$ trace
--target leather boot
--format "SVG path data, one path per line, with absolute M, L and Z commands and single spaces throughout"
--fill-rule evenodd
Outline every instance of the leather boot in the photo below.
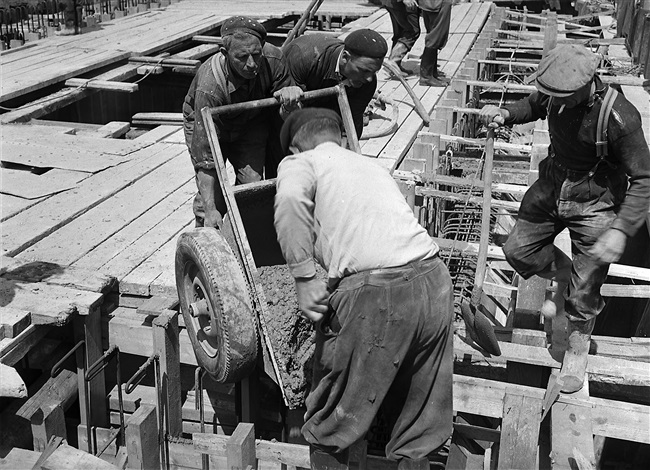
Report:
M 316 448 L 310 445 L 310 462 L 311 470 L 349 470 L 348 460 L 349 462 L 349 453 L 347 450 L 337 454 L 332 454 Z
M 430 466 L 428 458 L 424 457 L 419 459 L 408 459 L 408 458 L 400 460 L 398 464 L 398 470 L 429 470 Z
M 401 42 L 396 42 L 392 48 L 389 57 L 384 60 L 394 66 L 391 69 L 391 75 L 395 75 L 394 74 L 393 70 L 401 72 L 401 76 L 407 76 L 409 71 L 405 70 L 401 65 L 402 60 L 406 55 L 409 49 Z
M 431 48 L 425 48 L 421 58 L 419 85 L 442 87 L 449 85 L 449 80 L 440 73 L 437 66 L 438 58 L 438 50 Z
M 583 386 L 590 343 L 591 333 L 595 324 L 595 318 L 590 320 L 581 322 L 568 320 L 568 346 L 565 353 L 560 374 L 560 378 L 563 384 L 561 392 L 566 393 L 573 393 L 579 391 Z

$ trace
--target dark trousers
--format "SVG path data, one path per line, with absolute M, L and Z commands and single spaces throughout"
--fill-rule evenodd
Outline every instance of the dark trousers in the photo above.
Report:
M 312 389 L 306 401 L 305 424 L 302 429 L 305 439 L 314 446 L 333 454 L 343 451 L 366 434 L 382 402 L 389 413 L 391 436 L 386 448 L 387 457 L 394 460 L 422 458 L 445 442 L 452 433 L 453 335 L 451 327 L 453 315 L 453 289 L 449 272 L 438 256 L 401 267 L 362 272 L 342 279 L 330 298 L 331 315 L 317 326 Z
M 549 158 L 540 163 L 540 177 L 527 191 L 520 206 L 517 222 L 503 249 L 508 261 L 522 277 L 528 278 L 536 274 L 546 278 L 560 277 L 569 283 L 565 309 L 570 320 L 582 322 L 593 318 L 604 309 L 604 300 L 600 294 L 600 289 L 606 278 L 609 265 L 596 262 L 589 257 L 588 252 L 601 234 L 609 228 L 616 217 L 617 209 L 624 198 L 627 186 L 626 174 L 601 166 L 601 171 L 591 177 L 585 172 L 568 170 Z M 572 262 L 563 259 L 553 244 L 555 238 L 565 227 L 569 230 L 572 246 Z M 570 273 L 567 267 L 570 262 Z
M 450 1 L 445 0 L 438 11 L 432 11 L 422 10 L 422 15 L 424 22 L 426 31 L 425 42 L 425 49 L 432 49 L 441 50 L 446 44 L 449 36 L 452 4 Z
M 407 52 L 411 50 L 421 33 L 419 19 L 420 21 L 420 13 L 418 8 L 413 11 L 407 10 L 402 2 L 385 7 L 389 14 L 391 20 L 393 33 L 392 40 L 393 49 L 399 41 L 407 47 Z
M 269 130 L 268 125 L 251 125 L 246 133 L 234 140 L 227 142 L 219 142 L 224 161 L 229 161 L 233 166 L 236 176 L 235 184 L 238 185 L 262 180 L 263 176 L 267 150 L 267 145 Z M 197 226 L 203 226 L 204 214 L 204 207 L 201 195 L 198 191 L 192 204 Z M 225 199 L 216 180 L 215 185 L 215 204 L 220 213 L 224 215 L 226 211 Z

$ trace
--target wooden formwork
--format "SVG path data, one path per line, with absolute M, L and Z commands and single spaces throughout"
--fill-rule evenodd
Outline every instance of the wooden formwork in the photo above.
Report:
M 625 339 L 594 335 L 584 388 L 577 394 L 560 396 L 550 407 L 547 417 L 541 420 L 546 388 L 551 389 L 560 367 L 566 336 L 562 318 L 545 322 L 539 313 L 540 304 L 554 287 L 547 281 L 534 279 L 523 282 L 506 262 L 500 247 L 485 239 L 473 241 L 448 239 L 438 237 L 443 256 L 451 251 L 475 259 L 480 249 L 487 249 L 488 259 L 481 309 L 493 321 L 502 353 L 500 357 L 491 357 L 472 344 L 472 340 L 460 330 L 455 339 L 456 365 L 462 370 L 462 364 L 483 365 L 492 376 L 501 368 L 501 382 L 456 375 L 454 406 L 456 413 L 456 425 L 447 468 L 577 468 L 596 468 L 605 437 L 648 444 L 649 433 L 647 392 L 650 381 L 648 366 L 649 339 L 637 337 Z M 448 169 L 470 155 L 478 161 L 485 150 L 485 140 L 477 137 L 475 116 L 467 108 L 480 108 L 488 97 L 500 102 L 515 100 L 535 90 L 534 86 L 525 84 L 525 77 L 533 71 L 544 53 L 558 43 L 572 41 L 567 36 L 569 23 L 551 12 L 527 16 L 498 7 L 492 14 L 433 115 L 429 131 L 420 133 L 411 154 L 395 173 L 412 197 L 407 197 L 420 220 L 433 234 L 438 227 L 431 208 L 452 203 L 480 208 L 481 198 L 470 190 L 483 190 L 481 175 L 450 176 Z M 513 219 L 526 188 L 537 178 L 537 165 L 547 154 L 548 132 L 544 123 L 538 121 L 526 142 L 494 142 L 495 149 L 491 205 L 494 218 L 491 234 L 494 240 L 505 225 L 501 219 Z M 613 264 L 601 293 L 607 297 L 649 298 L 650 269 Z M 511 80 L 493 79 L 494 71 L 505 66 Z M 501 171 L 513 162 L 523 163 L 515 173 Z M 569 250 L 564 236 L 555 241 L 561 249 Z M 612 278 L 626 278 L 632 280 L 623 286 Z M 615 77 L 608 77 L 609 82 L 623 81 Z M 524 26 L 537 32 L 519 31 Z

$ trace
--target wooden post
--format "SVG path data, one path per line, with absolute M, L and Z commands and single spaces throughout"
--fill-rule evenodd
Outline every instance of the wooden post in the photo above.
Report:
M 44 451 L 52 436 L 57 436 L 67 441 L 67 433 L 65 423 L 65 418 L 63 410 L 60 403 L 52 403 L 41 406 L 31 417 L 31 425 L 33 440 L 34 450 L 40 452 Z
M 503 409 L 503 417 L 499 451 L 499 468 L 508 468 L 521 469 L 536 468 L 537 448 L 539 436 L 539 420 L 542 409 L 542 399 L 524 395 L 518 392 L 509 392 L 506 387 Z
M 80 411 L 80 418 L 81 424 L 108 427 L 109 421 L 104 373 L 102 370 L 89 384 L 89 398 L 92 424 L 86 415 L 85 387 L 84 371 L 84 348 L 79 348 L 76 353 Z M 74 329 L 75 343 L 84 338 L 85 344 L 86 366 L 90 366 L 103 355 L 102 338 L 101 312 L 99 306 L 90 310 L 88 315 L 77 315 L 74 319 Z
M 415 188 L 416 186 L 414 182 L 410 181 L 404 182 L 406 181 L 399 181 L 398 185 L 401 191 L 410 207 L 414 212 L 417 216 L 415 205 Z
M 253 468 L 257 468 L 257 460 L 255 450 L 255 438 L 254 425 L 250 423 L 240 423 L 228 441 L 226 446 L 227 462 L 228 470 L 243 470 L 247 469 L 249 465 Z
M 178 312 L 171 310 L 167 310 L 152 321 L 154 353 L 158 353 L 160 360 L 160 374 L 163 397 L 166 397 L 166 412 L 168 420 L 168 435 L 175 437 L 181 436 L 182 430 L 182 413 L 180 367 Z
M 131 417 L 127 420 L 126 435 L 126 443 L 128 455 L 127 468 L 132 469 L 147 469 L 160 468 L 160 444 L 158 438 L 158 432 L 156 408 L 151 405 L 141 405 Z
M 543 56 L 546 56 L 557 44 L 557 33 L 558 29 L 557 18 L 557 13 L 553 12 L 549 12 L 545 22 Z

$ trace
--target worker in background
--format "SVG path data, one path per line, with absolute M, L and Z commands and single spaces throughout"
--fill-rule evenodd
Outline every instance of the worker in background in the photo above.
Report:
M 560 375 L 565 393 L 574 392 L 582 388 L 591 335 L 596 317 L 606 304 L 599 291 L 606 278 L 609 264 L 617 261 L 625 250 L 626 242 L 646 220 L 650 203 L 650 153 L 644 137 L 639 111 L 621 94 L 616 95 L 609 118 L 603 117 L 604 136 L 597 133 L 600 114 L 610 88 L 595 75 L 600 59 L 584 47 L 575 45 L 561 45 L 552 50 L 540 62 L 535 81 L 537 91 L 526 98 L 506 107 L 485 106 L 480 113 L 488 120 L 503 124 L 526 123 L 547 117 L 550 137 L 549 157 L 539 164 L 539 179 L 527 190 L 520 207 L 517 222 L 504 247 L 506 259 L 524 279 L 536 275 L 559 282 L 559 295 L 565 295 L 569 340 Z M 566 227 L 569 231 L 572 243 L 572 261 L 553 245 L 554 238 Z M 554 303 L 546 301 L 541 312 L 552 317 L 556 312 L 557 298 Z
M 346 91 L 357 136 L 361 136 L 363 129 L 363 114 L 377 87 L 376 73 L 380 70 L 387 51 L 387 43 L 379 33 L 368 29 L 360 29 L 352 32 L 342 41 L 324 34 L 313 34 L 300 36 L 285 46 L 283 50 L 287 66 L 295 82 L 305 91 L 317 90 L 343 83 L 346 87 Z M 340 112 L 336 98 L 310 101 L 309 106 L 330 108 Z
M 281 113 L 285 115 L 294 109 L 303 93 L 294 83 L 283 62 L 280 49 L 265 42 L 266 30 L 258 21 L 241 16 L 226 19 L 221 28 L 223 48 L 200 67 L 185 98 L 183 112 L 185 138 L 196 173 L 196 180 L 199 191 L 194 201 L 195 226 L 220 227 L 226 207 L 217 178 L 207 133 L 201 114 L 201 109 L 272 97 L 276 97 L 281 103 Z M 269 133 L 269 128 L 276 110 L 252 109 L 214 119 L 222 155 L 233 165 L 236 175 L 236 185 L 262 180 L 269 140 L 278 137 Z
M 291 114 L 284 123 L 280 136 L 283 147 L 293 152 L 279 164 L 275 205 L 275 224 L 281 248 L 295 282 L 299 306 L 303 316 L 314 322 L 316 332 L 312 387 L 306 401 L 305 423 L 301 433 L 310 444 L 311 469 L 347 469 L 348 448 L 365 436 L 381 404 L 386 403 L 387 418 L 392 430 L 386 449 L 387 458 L 399 461 L 398 469 L 429 469 L 428 455 L 446 442 L 452 432 L 452 346 L 453 288 L 448 270 L 438 255 L 438 247 L 417 220 L 390 174 L 371 160 L 341 147 L 341 119 L 332 109 L 306 108 Z M 315 277 L 316 262 L 328 272 L 328 283 Z
M 446 44 L 448 39 L 450 28 L 452 4 L 452 0 L 416 0 L 420 9 L 426 30 L 425 43 L 425 47 L 421 56 L 420 67 L 420 75 L 419 84 L 427 86 L 448 86 L 449 80 L 438 67 L 438 60 L 439 52 Z
M 406 55 L 412 48 L 419 37 L 421 32 L 420 25 L 420 11 L 418 5 L 417 0 L 381 0 L 381 3 L 388 12 L 390 17 L 393 31 L 391 51 L 386 61 L 391 62 L 395 65 L 395 69 L 400 70 L 404 75 L 408 75 L 412 73 L 411 71 L 402 67 L 402 61 Z

